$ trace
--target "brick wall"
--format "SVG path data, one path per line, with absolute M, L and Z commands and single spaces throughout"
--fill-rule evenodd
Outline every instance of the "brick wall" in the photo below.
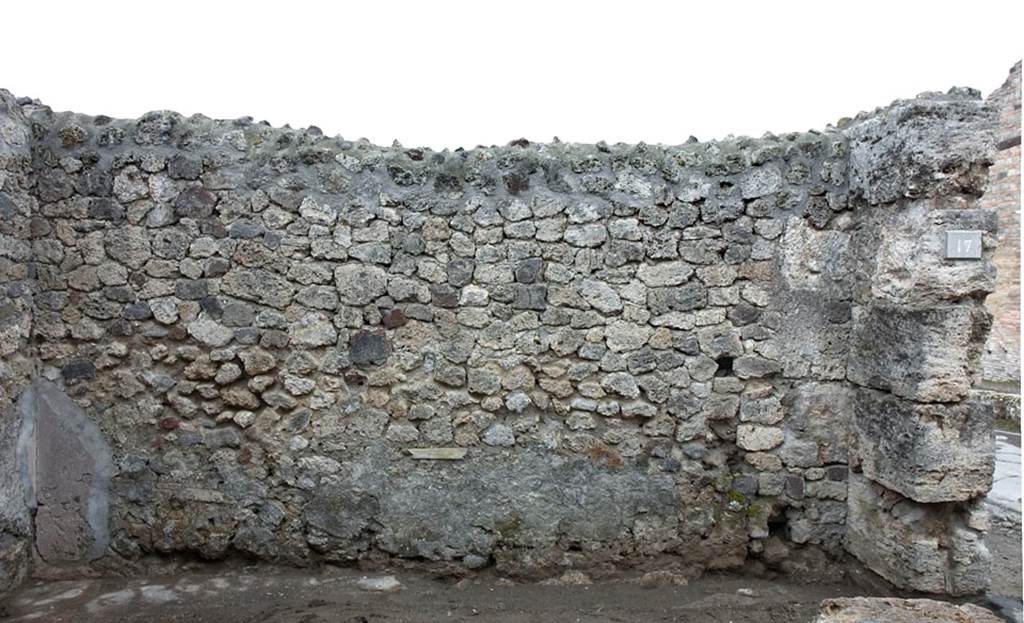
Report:
M 999 217 L 998 248 L 995 259 L 998 271 L 996 291 L 987 297 L 987 307 L 995 318 L 983 359 L 983 376 L 979 385 L 983 387 L 1018 392 L 1020 387 L 1020 211 L 1021 97 L 1021 63 L 1017 62 L 1004 84 L 988 98 L 1000 108 L 999 142 L 995 162 L 990 171 L 988 190 L 982 200 L 982 206 L 997 210 Z

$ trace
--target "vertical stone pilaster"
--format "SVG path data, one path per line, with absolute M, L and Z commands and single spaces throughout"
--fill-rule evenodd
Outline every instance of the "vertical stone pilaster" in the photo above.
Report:
M 855 173 L 853 192 L 865 203 L 860 235 L 865 284 L 855 309 L 847 378 L 856 387 L 852 422 L 851 481 L 848 496 L 846 548 L 873 570 L 901 588 L 958 595 L 983 591 L 988 584 L 990 556 L 984 546 L 985 513 L 978 502 L 991 487 L 994 448 L 992 409 L 968 399 L 992 319 L 983 306 L 984 297 L 995 288 L 996 217 L 979 206 L 994 148 L 994 112 L 971 91 L 954 90 L 890 107 L 886 112 L 854 123 L 848 130 Z M 945 234 L 951 230 L 981 230 L 984 254 L 980 260 L 945 259 Z

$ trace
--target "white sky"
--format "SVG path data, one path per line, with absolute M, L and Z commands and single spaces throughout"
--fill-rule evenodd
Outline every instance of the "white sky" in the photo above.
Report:
M 680 143 L 692 134 L 703 140 L 725 136 L 822 128 L 829 122 L 927 90 L 945 90 L 954 85 L 974 86 L 987 95 L 1002 83 L 1011 65 L 1022 56 L 1024 2 L 868 0 L 842 3 L 819 0 L 806 2 L 701 0 L 697 2 L 623 0 L 609 3 L 548 0 L 375 2 L 288 1 L 271 4 L 182 0 L 58 3 L 41 1 L 4 3 L 0 88 L 40 99 L 55 109 L 132 118 L 161 107 L 226 119 L 247 115 L 279 125 L 318 125 L 326 134 L 438 148 L 504 143 L 522 136 L 532 140 Z

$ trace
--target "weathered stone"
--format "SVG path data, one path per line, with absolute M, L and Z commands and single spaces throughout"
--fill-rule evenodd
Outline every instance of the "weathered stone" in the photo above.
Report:
M 494 446 L 513 446 L 515 443 L 515 437 L 512 429 L 505 425 L 496 423 L 483 432 L 481 438 L 487 445 Z
M 349 342 L 349 357 L 354 364 L 361 365 L 379 365 L 384 363 L 390 355 L 391 346 L 384 334 L 365 331 L 359 331 L 352 335 Z
M 863 197 L 868 203 L 876 205 L 905 198 L 959 193 L 980 195 L 984 186 L 984 176 L 971 168 L 974 163 L 988 161 L 994 142 L 984 120 L 989 113 L 980 100 L 950 94 L 897 101 L 875 115 L 863 117 L 843 131 L 850 143 L 849 179 L 851 195 Z
M 226 345 L 232 340 L 234 333 L 231 329 L 220 324 L 214 320 L 204 316 L 200 316 L 199 318 L 189 323 L 187 327 L 188 332 L 193 338 L 206 345 L 212 347 L 221 347 Z
M 592 223 L 590 224 L 569 226 L 565 231 L 564 236 L 564 240 L 574 247 L 596 247 L 601 245 L 608 240 L 608 235 L 607 230 L 603 224 Z
M 192 218 L 197 219 L 210 217 L 213 213 L 214 206 L 217 204 L 217 197 L 212 193 L 205 189 L 196 187 L 191 187 L 183 190 L 174 201 L 175 214 L 180 218 Z
M 689 264 L 682 262 L 668 262 L 655 264 L 642 264 L 637 271 L 637 278 L 650 287 L 676 286 L 685 283 L 695 271 Z
M 61 374 L 67 384 L 82 380 L 92 380 L 96 378 L 96 369 L 93 362 L 85 360 L 75 360 L 61 367 Z
M 751 199 L 777 192 L 782 189 L 782 177 L 781 173 L 777 167 L 773 165 L 764 165 L 764 166 L 753 169 L 741 179 L 740 184 L 741 195 L 745 199 Z
M 995 264 L 987 261 L 952 261 L 945 259 L 946 232 L 950 230 L 979 230 L 983 232 L 983 249 L 992 248 L 997 225 L 996 215 L 992 212 L 965 209 L 941 210 L 933 200 L 915 202 L 908 208 L 894 213 L 878 226 L 882 240 L 878 243 L 876 268 L 872 276 L 871 288 L 874 296 L 889 303 L 914 306 L 946 304 L 992 292 L 996 286 Z
M 397 422 L 389 425 L 384 436 L 387 440 L 398 443 L 414 443 L 419 437 L 419 432 L 415 425 L 410 423 L 401 423 Z M 428 454 L 425 456 L 418 455 L 416 449 L 409 449 L 414 458 L 435 458 Z
M 624 372 L 616 372 L 607 375 L 602 379 L 601 384 L 605 389 L 618 395 L 627 398 L 638 398 L 640 395 L 640 391 L 633 376 Z
M 382 318 L 382 324 L 387 329 L 394 329 L 399 328 L 407 324 L 408 319 L 402 309 L 394 309 L 386 313 Z
M 779 373 L 782 368 L 778 363 L 758 356 L 743 356 L 735 359 L 733 363 L 733 371 L 740 379 L 759 378 L 770 376 Z
M 224 293 L 241 299 L 255 302 L 277 308 L 282 309 L 291 302 L 294 292 L 294 288 L 284 277 L 264 270 L 236 268 L 228 272 L 221 280 L 221 288 Z
M 610 286 L 606 283 L 591 279 L 584 279 L 579 286 L 579 293 L 589 304 L 599 311 L 605 313 L 614 313 L 622 310 L 623 306 L 622 301 L 618 293 Z
M 517 413 L 521 413 L 527 408 L 533 404 L 532 400 L 526 392 L 520 391 L 513 391 L 506 396 L 505 401 L 505 406 L 510 412 Z
M 307 313 L 296 322 L 289 325 L 288 333 L 291 345 L 297 347 L 315 347 L 332 345 L 337 342 L 337 332 L 328 317 L 322 313 Z
M 516 267 L 515 272 L 516 281 L 520 283 L 531 284 L 538 281 L 543 271 L 544 263 L 540 258 L 529 258 L 521 261 Z
M 990 408 L 976 401 L 953 404 L 920 404 L 903 400 L 885 393 L 861 389 L 856 394 L 853 422 L 861 467 L 865 476 L 917 502 L 932 503 L 968 500 L 983 495 L 991 488 L 995 448 L 991 433 L 994 414 Z
M 848 379 L 860 385 L 890 391 L 900 397 L 927 402 L 945 402 L 958 400 L 967 395 L 971 385 L 971 378 L 979 357 L 982 344 L 981 337 L 987 333 L 991 320 L 984 309 L 971 304 L 917 310 L 888 307 L 873 307 L 862 312 L 855 325 L 848 368 Z
M 277 363 L 273 355 L 263 349 L 256 347 L 251 347 L 239 351 L 239 357 L 242 361 L 244 365 L 246 373 L 250 375 L 257 375 L 266 373 L 276 367 Z
M 124 203 L 129 203 L 148 196 L 149 192 L 149 187 L 141 171 L 136 166 L 129 166 L 124 169 L 114 178 L 113 191 L 118 200 Z
M 126 226 L 113 230 L 108 230 L 104 235 L 105 250 L 109 257 L 133 269 L 139 269 L 151 256 L 151 244 L 149 236 L 144 228 L 131 226 Z
M 611 323 L 606 327 L 605 334 L 608 348 L 614 352 L 623 352 L 637 350 L 646 343 L 653 331 L 650 327 L 622 320 L 618 320 Z
M 331 227 L 335 222 L 337 217 L 337 213 L 331 206 L 323 205 L 319 203 L 311 197 L 305 197 L 299 207 L 299 213 L 302 218 L 311 223 Z
M 538 310 L 543 311 L 547 306 L 547 285 L 528 285 L 520 284 L 515 286 L 514 297 L 512 303 L 512 307 L 516 309 Z
M 886 597 L 856 597 L 828 599 L 822 603 L 821 613 L 814 623 L 918 623 L 926 621 L 930 623 L 1001 623 L 1003 620 L 987 609 L 974 604 L 957 605 L 946 602 L 923 599 L 906 599 Z
M 380 268 L 358 264 L 347 264 L 335 268 L 335 279 L 338 290 L 339 300 L 342 305 L 365 305 L 385 294 L 387 287 L 387 273 Z
M 473 285 L 467 285 L 462 289 L 459 301 L 459 305 L 466 306 L 485 306 L 488 304 L 490 295 L 487 289 Z
M 460 287 L 469 284 L 472 280 L 475 269 L 475 263 L 469 259 L 460 258 L 450 261 L 447 265 L 448 282 L 455 287 Z
M 114 470 L 109 445 L 101 431 L 85 412 L 52 383 L 39 379 L 27 387 L 18 401 L 18 408 L 34 442 L 33 448 L 19 447 L 19 462 L 25 478 L 31 474 L 31 487 L 26 493 L 35 508 L 34 525 L 34 549 L 45 562 L 51 564 L 88 562 L 105 555 L 110 539 L 108 520 L 110 501 L 110 483 Z
M 198 158 L 190 157 L 184 154 L 179 153 L 172 156 L 167 163 L 167 172 L 168 176 L 174 179 L 197 180 L 202 172 L 202 163 Z
M 800 217 L 791 217 L 785 221 L 785 233 L 781 242 L 781 269 L 783 277 L 791 288 L 826 293 L 839 297 L 847 297 L 854 284 L 854 271 L 856 264 L 856 257 L 851 248 L 851 236 L 848 232 L 816 229 Z
M 774 395 L 763 399 L 747 400 L 743 402 L 740 408 L 740 421 L 766 425 L 772 425 L 782 421 L 785 415 L 782 404 Z
M 754 451 L 760 451 L 769 450 L 782 444 L 784 437 L 784 433 L 782 429 L 757 425 L 747 424 L 741 424 L 737 427 L 736 440 L 736 445 L 745 450 Z
M 713 421 L 724 420 L 729 420 L 735 417 L 740 403 L 739 398 L 735 396 L 713 396 L 708 399 L 703 408 L 703 415 L 705 419 Z
M 652 313 L 659 314 L 665 314 L 669 312 L 684 312 L 702 308 L 707 305 L 708 291 L 706 287 L 699 283 L 691 282 L 680 286 L 664 288 L 654 288 L 647 291 L 647 306 Z
M 955 595 L 973 594 L 984 590 L 988 584 L 991 556 L 986 547 L 981 533 L 968 527 L 963 511 L 942 506 L 916 503 L 859 475 L 851 474 L 848 498 L 847 549 L 872 570 L 898 586 L 922 592 Z
M 853 416 L 853 402 L 854 392 L 845 384 L 810 383 L 793 389 L 784 396 L 782 402 L 787 414 L 786 425 L 786 439 L 777 453 L 787 465 L 797 467 L 814 467 L 828 464 L 848 462 L 848 454 Z
M 468 381 L 468 388 L 470 392 L 481 394 L 492 394 L 498 391 L 501 386 L 501 376 L 489 368 L 470 368 L 467 375 Z

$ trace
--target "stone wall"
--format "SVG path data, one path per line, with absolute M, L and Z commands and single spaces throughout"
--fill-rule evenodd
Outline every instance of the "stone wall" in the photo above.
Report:
M 399 558 L 525 574 L 553 574 L 564 568 L 670 564 L 694 569 L 799 568 L 847 550 L 897 585 L 938 592 L 969 593 L 985 587 L 984 523 L 972 502 L 989 488 L 992 462 L 991 411 L 966 399 L 990 322 L 982 301 L 994 285 L 995 218 L 977 206 L 991 160 L 994 111 L 967 89 L 895 103 L 825 131 L 667 146 L 511 142 L 508 146 L 437 152 L 324 137 L 320 132 L 157 112 L 132 121 L 63 113 L 3 94 L 4 122 L 31 152 L 31 177 L 8 174 L 4 218 L 4 267 L 22 272 L 7 287 L 30 282 L 32 352 L 20 347 L 28 324 L 4 342 L 5 361 L 31 360 L 40 370 L 3 432 L 6 456 L 19 418 L 21 469 L 34 518 L 35 558 L 39 567 L 121 567 L 150 554 L 235 555 L 290 564 Z M 985 257 L 980 261 L 943 260 L 946 229 L 984 229 Z
M 1020 185 L 1021 121 L 1021 62 L 1012 68 L 1007 81 L 989 97 L 990 101 L 998 111 L 997 149 L 989 178 L 989 184 L 981 205 L 998 213 L 999 223 L 999 246 L 994 259 L 998 270 L 997 287 L 986 303 L 994 318 L 993 325 L 983 358 L 983 373 L 981 387 L 1008 392 L 1020 396 L 1020 231 L 1021 189 Z
M 19 106 L 6 92 L 0 91 L 0 596 L 25 577 L 30 556 L 31 524 L 20 470 L 17 466 L 19 439 L 22 433 L 20 413 L 16 406 L 17 399 L 37 371 L 37 363 L 29 340 L 32 330 L 33 292 L 38 289 L 34 283 L 31 242 L 36 204 L 31 192 L 32 180 L 30 127 Z

